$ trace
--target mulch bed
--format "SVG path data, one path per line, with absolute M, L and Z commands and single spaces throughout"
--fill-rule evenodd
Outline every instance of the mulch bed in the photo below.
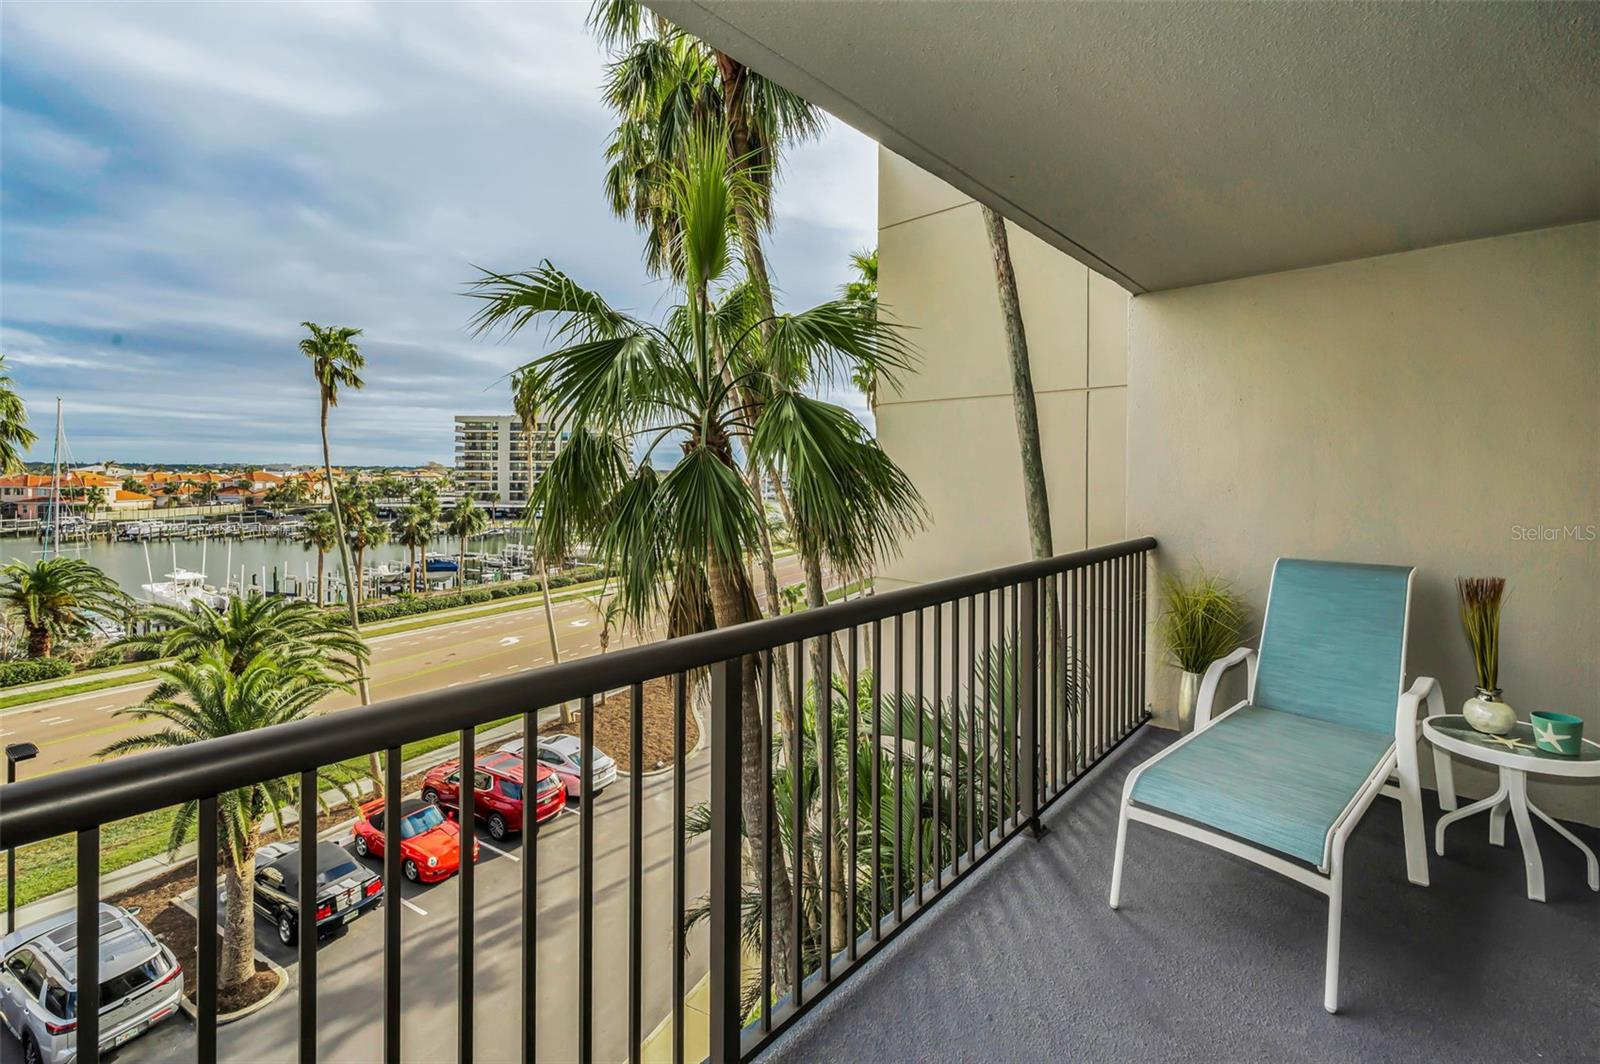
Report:
M 657 678 L 644 684 L 642 705 L 643 731 L 643 770 L 649 771 L 666 767 L 672 763 L 674 736 L 674 678 Z M 594 745 L 614 759 L 622 773 L 631 772 L 631 698 L 628 691 L 608 693 L 603 702 L 596 700 L 594 726 Z M 693 712 L 686 710 L 685 735 L 687 751 L 692 751 L 699 742 L 698 722 Z M 541 728 L 541 734 L 579 734 L 580 718 L 576 713 L 571 725 L 552 723 Z
M 178 903 L 179 897 L 195 887 L 195 862 L 189 861 L 108 900 L 117 906 L 141 908 L 138 917 L 167 948 L 171 950 L 188 975 L 185 981 L 185 996 L 192 1004 L 197 1000 L 198 984 L 192 974 L 198 971 L 197 950 L 197 923 L 195 917 Z M 238 1011 L 262 999 L 277 987 L 279 976 L 270 967 L 257 960 L 255 976 L 238 986 L 219 990 L 217 1007 L 220 1015 Z

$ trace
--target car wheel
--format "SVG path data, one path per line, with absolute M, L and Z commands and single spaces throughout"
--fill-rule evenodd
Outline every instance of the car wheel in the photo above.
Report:
M 355 839 L 355 851 L 358 856 L 365 857 L 368 855 L 368 845 L 365 837 L 358 834 Z
M 504 839 L 507 833 L 507 826 L 505 820 L 498 814 L 494 814 L 489 817 L 487 824 L 489 833 L 492 838 L 498 841 Z
M 296 925 L 292 917 L 286 913 L 280 913 L 277 923 L 277 930 L 280 941 L 286 946 L 293 946 L 296 942 Z
M 30 1033 L 25 1035 L 23 1042 L 25 1064 L 42 1064 L 42 1056 L 34 1036 Z
M 420 871 L 414 860 L 408 859 L 403 863 L 402 869 L 406 878 L 414 882 L 418 881 L 420 877 Z
M 421 796 L 423 800 L 431 804 L 438 805 L 440 800 L 439 793 L 432 788 L 425 788 L 422 792 Z

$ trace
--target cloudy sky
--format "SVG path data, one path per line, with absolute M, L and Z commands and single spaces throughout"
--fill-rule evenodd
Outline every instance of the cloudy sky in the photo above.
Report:
M 47 458 L 53 397 L 64 398 L 71 456 L 84 460 L 310 462 L 317 459 L 316 396 L 298 343 L 301 320 L 363 327 L 368 386 L 335 412 L 335 460 L 357 465 L 451 460 L 452 414 L 507 410 L 506 371 L 540 351 L 532 331 L 512 344 L 470 338 L 464 325 L 473 306 L 459 294 L 475 263 L 509 271 L 549 258 L 617 303 L 646 313 L 665 305 L 666 291 L 642 270 L 638 234 L 610 216 L 599 191 L 609 116 L 597 98 L 605 58 L 582 26 L 587 4 L 79 4 L 9 0 L 0 12 L 0 344 L 43 438 L 32 457 Z M 846 254 L 875 240 L 875 148 L 866 138 L 835 122 L 822 140 L 791 153 L 779 195 L 770 252 L 783 303 L 798 309 L 830 296 L 843 281 Z M 833 398 L 862 411 L 861 398 L 838 392 Z

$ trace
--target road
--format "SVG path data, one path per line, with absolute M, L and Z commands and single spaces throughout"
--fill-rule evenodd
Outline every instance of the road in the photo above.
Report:
M 553 663 L 543 608 L 537 604 L 527 609 L 462 620 L 369 639 L 371 690 L 374 701 L 456 686 Z M 155 685 L 144 683 L 74 695 L 0 711 L 0 743 L 31 741 L 40 747 L 40 756 L 25 767 L 28 777 L 96 762 L 98 751 L 117 738 L 148 727 L 114 711 L 139 703 Z M 591 605 L 581 599 L 555 603 L 554 612 L 562 660 L 598 653 L 600 624 Z M 778 578 L 785 585 L 802 579 L 801 563 L 792 556 L 777 560 Z M 327 700 L 328 709 L 340 709 L 359 704 L 356 696 L 340 694 Z M 625 637 L 613 632 L 611 649 L 633 644 L 632 632 Z

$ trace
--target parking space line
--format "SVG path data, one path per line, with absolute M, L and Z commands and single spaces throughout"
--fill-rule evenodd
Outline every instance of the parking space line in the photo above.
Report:
M 424 916 L 428 915 L 426 910 L 404 898 L 400 898 L 401 904 L 420 915 Z
M 497 847 L 486 841 L 479 839 L 478 842 L 482 847 L 502 856 L 508 858 L 514 862 L 519 862 L 518 856 L 510 853 Z

